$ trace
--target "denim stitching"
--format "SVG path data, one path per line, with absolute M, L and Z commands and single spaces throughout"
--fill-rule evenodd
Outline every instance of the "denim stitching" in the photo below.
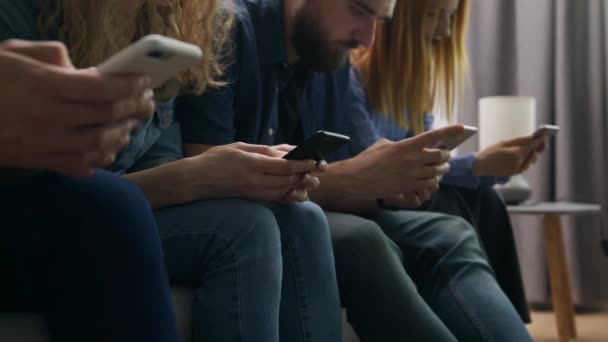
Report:
M 459 304 L 461 308 L 477 330 L 484 341 L 491 342 L 493 341 L 490 334 L 484 327 L 480 320 L 469 310 L 464 299 L 464 298 L 454 285 L 453 281 L 448 282 L 448 288 L 456 300 Z
M 301 279 L 305 278 L 301 275 L 300 267 L 300 263 L 297 256 L 295 252 L 296 248 L 293 248 L 292 243 L 293 240 L 288 237 L 282 239 L 285 247 L 288 252 L 286 257 L 289 261 L 294 270 L 293 274 L 294 278 L 294 282 L 296 285 L 296 295 L 298 302 L 300 316 L 302 327 L 302 333 L 301 338 L 305 341 L 311 342 L 311 333 L 307 329 L 308 315 L 306 311 L 307 307 L 306 302 L 306 297 L 303 293 L 305 292 L 305 287 Z
M 229 242 L 228 247 L 235 259 L 236 277 L 237 281 L 236 285 L 237 291 L 236 302 L 237 310 L 236 314 L 239 327 L 239 332 L 237 332 L 237 339 L 241 341 L 245 341 L 243 331 L 244 331 L 243 322 L 242 318 L 240 314 L 242 309 L 241 296 L 240 297 L 241 290 L 239 266 L 239 261 L 238 254 L 232 245 Z M 215 230 L 202 230 L 197 232 L 179 233 L 174 233 L 162 236 L 161 235 L 161 240 L 168 239 L 176 237 L 183 237 L 205 235 L 211 234 L 215 235 L 219 238 L 227 242 L 233 241 L 224 235 Z

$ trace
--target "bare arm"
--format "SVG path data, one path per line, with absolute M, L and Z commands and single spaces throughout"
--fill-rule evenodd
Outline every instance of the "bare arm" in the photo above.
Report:
M 193 162 L 191 159 L 185 159 L 174 162 L 162 166 L 124 176 L 134 182 L 140 187 L 146 196 L 152 208 L 157 209 L 165 207 L 187 203 L 194 201 L 196 196 L 192 192 L 193 179 L 191 170 Z M 203 194 L 211 194 L 203 190 L 197 199 L 203 199 Z

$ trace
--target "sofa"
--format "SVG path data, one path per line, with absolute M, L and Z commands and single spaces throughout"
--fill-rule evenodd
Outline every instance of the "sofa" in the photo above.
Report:
M 0 341 L 5 342 L 47 342 L 48 338 L 45 325 L 43 320 L 40 316 L 31 314 L 12 314 L 0 313 Z M 191 342 L 190 326 L 191 304 L 193 295 L 191 289 L 179 288 L 174 288 L 172 292 L 175 305 L 179 331 L 181 336 L 182 342 Z M 352 330 L 344 318 L 343 313 L 343 342 L 359 342 Z

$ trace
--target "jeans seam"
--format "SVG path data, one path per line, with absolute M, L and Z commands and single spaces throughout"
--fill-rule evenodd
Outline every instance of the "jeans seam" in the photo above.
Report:
M 302 326 L 302 337 L 303 341 L 311 342 L 310 333 L 307 328 L 307 315 L 305 301 L 306 297 L 302 294 L 306 288 L 302 283 L 298 276 L 299 264 L 299 260 L 294 252 L 297 248 L 292 248 L 292 240 L 288 237 L 283 238 L 285 247 L 287 251 L 286 259 L 289 259 L 289 262 L 293 269 L 293 274 L 296 291 L 296 296 L 298 300 L 299 313 Z
M 448 283 L 448 288 L 458 303 L 465 314 L 473 324 L 473 325 L 477 330 L 483 340 L 488 342 L 492 342 L 493 340 L 490 334 L 483 326 L 480 321 L 468 308 L 464 299 L 460 293 L 453 284 L 453 280 Z
M 237 279 L 236 283 L 237 297 L 236 301 L 237 313 L 236 313 L 239 326 L 239 330 L 237 339 L 241 341 L 245 341 L 243 333 L 244 330 L 242 317 L 240 315 L 242 307 L 241 298 L 240 271 L 238 254 L 230 242 L 228 248 L 232 253 L 235 259 L 236 279 Z M 232 241 L 224 235 L 215 230 L 202 230 L 196 232 L 178 233 L 174 233 L 162 236 L 161 235 L 161 240 L 177 237 L 198 236 L 198 235 L 213 234 L 219 238 L 227 242 Z

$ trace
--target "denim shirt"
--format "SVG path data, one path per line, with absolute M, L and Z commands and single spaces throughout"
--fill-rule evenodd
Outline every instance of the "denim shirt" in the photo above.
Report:
M 219 89 L 210 89 L 201 95 L 181 96 L 176 103 L 177 116 L 182 125 L 184 144 L 223 145 L 238 141 L 255 144 L 273 145 L 286 142 L 277 138 L 279 115 L 278 97 L 279 91 L 287 76 L 286 70 L 288 65 L 284 18 L 284 13 L 281 0 L 234 0 L 235 14 L 237 19 L 233 53 L 223 79 L 229 85 Z M 315 72 L 310 76 L 300 98 L 300 124 L 304 137 L 310 136 L 318 130 L 328 130 L 347 135 L 352 121 L 344 118 L 351 100 L 349 93 L 349 66 L 345 65 L 339 71 L 332 73 Z M 334 156 L 347 153 L 346 146 Z M 356 122 L 362 121 L 350 117 Z
M 179 125 L 175 119 L 174 110 L 175 96 L 167 101 L 156 100 L 156 110 L 153 116 L 149 120 L 140 122 L 138 126 L 131 132 L 131 139 L 128 147 L 118 153 L 116 161 L 108 170 L 120 175 L 127 173 L 140 171 L 165 164 L 182 158 L 181 137 Z

